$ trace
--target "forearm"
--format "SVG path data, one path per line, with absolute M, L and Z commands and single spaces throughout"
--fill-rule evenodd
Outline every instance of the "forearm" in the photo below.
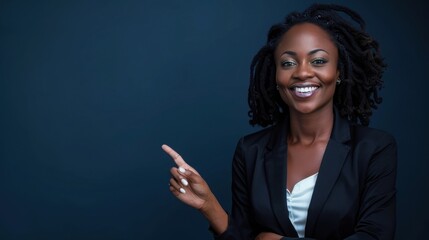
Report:
M 211 198 L 210 203 L 208 204 L 204 207 L 200 209 L 200 211 L 208 221 L 211 227 L 216 234 L 221 234 L 226 231 L 226 230 L 228 226 L 228 216 L 226 212 L 222 207 L 214 195 L 212 195 Z

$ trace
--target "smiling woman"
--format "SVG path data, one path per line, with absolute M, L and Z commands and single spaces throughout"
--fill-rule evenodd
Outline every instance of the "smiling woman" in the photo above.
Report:
M 275 52 L 276 76 L 276 80 L 277 84 L 281 90 L 280 95 L 282 99 L 288 106 L 289 111 L 304 113 L 308 113 L 325 110 L 332 111 L 333 105 L 333 98 L 335 90 L 335 83 L 339 76 L 339 72 L 337 68 L 338 62 L 338 51 L 327 32 L 316 25 L 308 23 L 302 23 L 294 26 L 283 36 Z
M 250 123 L 269 127 L 240 139 L 233 159 L 232 210 L 230 214 L 226 213 L 202 177 L 171 148 L 164 145 L 163 149 L 173 158 L 178 167 L 171 168 L 170 190 L 178 199 L 199 210 L 208 219 L 216 239 L 293 239 L 297 238 L 314 239 L 394 239 L 396 216 L 396 170 L 397 160 L 395 139 L 388 133 L 367 127 L 372 111 L 381 101 L 377 93 L 382 84 L 381 78 L 385 67 L 377 43 L 365 32 L 363 19 L 355 12 L 343 6 L 315 4 L 301 13 L 295 12 L 288 15 L 284 22 L 275 25 L 269 30 L 267 42 L 256 55 L 252 62 L 251 82 L 249 88 Z M 357 22 L 357 27 L 352 22 L 342 16 L 346 16 Z

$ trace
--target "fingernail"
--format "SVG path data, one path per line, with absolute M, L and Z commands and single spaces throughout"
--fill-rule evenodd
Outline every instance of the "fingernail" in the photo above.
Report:
M 184 186 L 188 186 L 188 181 L 185 179 L 181 179 L 181 181 Z
M 186 171 L 183 167 L 179 167 L 179 171 L 182 173 L 185 173 Z
M 180 188 L 179 191 L 184 194 L 186 193 L 185 189 L 184 188 Z

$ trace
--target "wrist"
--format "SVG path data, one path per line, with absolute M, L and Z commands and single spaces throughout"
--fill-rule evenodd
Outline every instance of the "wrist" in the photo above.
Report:
M 206 216 L 209 215 L 218 208 L 219 208 L 220 205 L 218 201 L 212 192 L 210 192 L 206 199 L 206 200 L 202 206 L 201 206 L 199 210 L 202 214 Z
M 215 233 L 220 234 L 227 230 L 228 222 L 228 216 L 227 214 L 213 194 L 212 193 L 208 200 L 199 211 L 200 211 L 209 222 L 211 226 Z

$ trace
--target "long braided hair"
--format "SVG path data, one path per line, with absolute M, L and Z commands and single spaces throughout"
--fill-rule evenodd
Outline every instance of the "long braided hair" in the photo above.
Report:
M 281 98 L 276 88 L 276 68 L 274 60 L 274 52 L 282 36 L 293 26 L 300 23 L 313 23 L 325 30 L 338 49 L 339 56 L 338 67 L 340 74 L 341 84 L 337 86 L 334 96 L 334 104 L 339 111 L 340 115 L 355 123 L 359 123 L 368 126 L 372 112 L 382 100 L 378 93 L 383 84 L 382 77 L 386 65 L 381 56 L 378 43 L 366 33 L 364 20 L 355 12 L 347 7 L 331 4 L 314 4 L 302 12 L 293 12 L 286 16 L 284 22 L 272 26 L 269 30 L 266 43 L 254 57 L 251 63 L 250 85 L 248 91 L 248 97 L 250 124 L 264 127 L 278 122 L 289 114 L 288 107 Z M 340 15 L 344 15 L 354 21 L 347 20 Z

